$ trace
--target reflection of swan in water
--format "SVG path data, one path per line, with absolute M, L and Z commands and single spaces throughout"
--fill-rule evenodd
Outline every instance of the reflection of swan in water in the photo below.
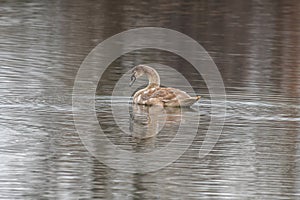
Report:
M 149 106 L 133 104 L 132 106 L 132 110 L 130 118 L 130 129 L 132 136 L 136 138 L 143 139 L 150 138 L 156 136 L 164 126 L 171 126 L 175 129 L 181 123 L 182 113 L 182 108 L 171 107 Z
M 192 105 L 200 99 L 200 96 L 192 97 L 185 92 L 178 89 L 172 88 L 164 88 L 160 87 L 160 78 L 156 70 L 148 66 L 144 65 L 139 65 L 134 67 L 132 71 L 131 81 L 130 86 L 134 83 L 136 79 L 144 75 L 148 76 L 149 83 L 147 87 L 136 92 L 133 97 L 133 103 L 137 104 L 146 105 L 156 105 L 164 107 L 168 106 L 171 107 L 188 107 Z

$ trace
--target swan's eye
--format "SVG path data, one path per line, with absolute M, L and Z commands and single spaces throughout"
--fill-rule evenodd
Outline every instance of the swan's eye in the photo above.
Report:
M 131 77 L 131 81 L 129 85 L 130 86 L 132 86 L 136 79 L 135 74 L 134 72 Z
M 131 81 L 135 79 L 136 78 L 134 73 L 131 77 Z

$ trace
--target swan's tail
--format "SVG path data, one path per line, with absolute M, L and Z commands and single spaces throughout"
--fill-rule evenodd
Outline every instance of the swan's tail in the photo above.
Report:
M 183 99 L 177 100 L 178 99 L 167 101 L 162 101 L 164 102 L 164 106 L 177 107 L 187 107 L 191 106 L 200 99 L 200 96 L 195 96 L 197 97 L 191 97 Z
M 186 107 L 191 106 L 195 103 L 202 97 L 198 96 L 195 96 L 197 97 L 191 97 L 186 99 L 180 100 L 180 106 L 182 107 Z

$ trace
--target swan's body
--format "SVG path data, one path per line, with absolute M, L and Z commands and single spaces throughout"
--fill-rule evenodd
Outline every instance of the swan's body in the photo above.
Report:
M 129 84 L 131 85 L 134 83 L 135 79 L 145 74 L 148 77 L 149 83 L 147 87 L 136 92 L 133 97 L 133 103 L 138 104 L 151 106 L 152 105 L 164 106 L 179 107 L 185 107 L 190 106 L 200 99 L 200 96 L 192 97 L 185 92 L 175 88 L 164 88 L 160 87 L 160 78 L 156 70 L 148 66 L 144 65 L 137 65 L 132 71 L 132 78 L 131 76 L 132 82 Z

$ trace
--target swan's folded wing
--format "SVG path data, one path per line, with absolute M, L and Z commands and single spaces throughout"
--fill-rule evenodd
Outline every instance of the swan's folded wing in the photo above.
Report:
M 178 100 L 177 99 L 174 99 L 170 100 L 162 100 L 162 101 L 164 104 L 164 106 L 177 107 L 181 106 L 180 105 Z

